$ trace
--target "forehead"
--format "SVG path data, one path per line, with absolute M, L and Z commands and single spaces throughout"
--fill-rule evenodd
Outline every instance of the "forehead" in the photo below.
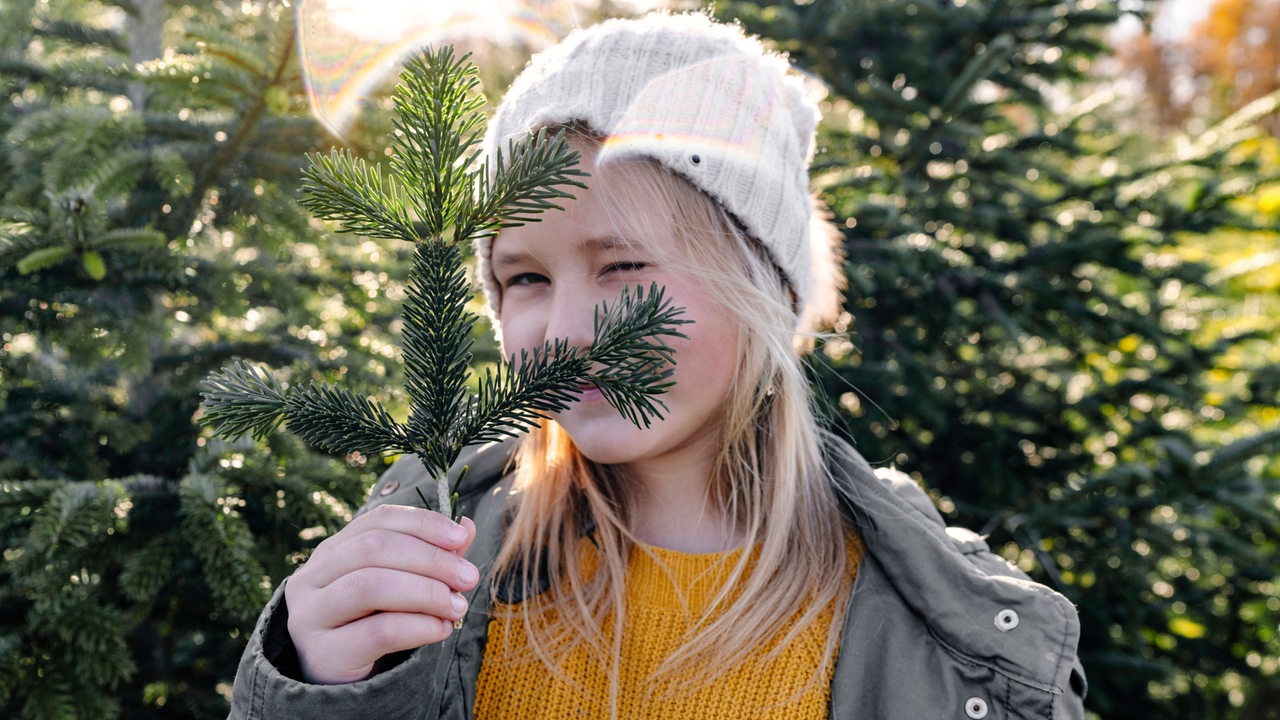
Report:
M 563 252 L 569 249 L 586 252 L 609 252 L 642 249 L 661 252 L 674 251 L 678 245 L 671 209 L 662 197 L 635 185 L 607 169 L 597 168 L 592 163 L 586 189 L 573 188 L 574 198 L 560 201 L 561 210 L 549 210 L 537 216 L 537 221 L 505 229 L 498 234 L 492 246 L 492 259 L 495 265 L 509 261 L 511 257 L 546 252 Z

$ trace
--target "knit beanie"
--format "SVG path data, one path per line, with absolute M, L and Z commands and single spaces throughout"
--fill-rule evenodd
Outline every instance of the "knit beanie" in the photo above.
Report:
M 757 39 L 746 36 L 738 26 L 718 23 L 702 13 L 672 14 L 657 12 L 638 19 L 614 19 L 571 33 L 564 41 L 533 57 L 509 89 L 487 128 L 484 147 L 487 158 L 542 127 L 581 122 L 604 139 L 596 163 L 602 166 L 614 160 L 648 158 L 678 174 L 721 204 L 750 236 L 762 246 L 794 294 L 798 315 L 815 295 L 811 224 L 821 222 L 809 191 L 808 165 L 813 153 L 817 108 L 785 58 L 765 49 Z M 491 309 L 496 313 L 500 295 L 489 265 L 493 239 L 477 240 L 478 273 Z M 813 239 L 824 265 L 833 265 L 829 234 Z M 816 284 L 833 285 L 825 277 Z

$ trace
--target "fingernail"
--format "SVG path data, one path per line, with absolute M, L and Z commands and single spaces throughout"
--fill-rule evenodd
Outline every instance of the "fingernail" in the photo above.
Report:
M 461 594 L 454 592 L 451 596 L 451 600 L 453 609 L 457 614 L 461 614 L 465 613 L 467 606 L 466 600 Z
M 459 580 L 463 583 L 469 584 L 475 582 L 478 578 L 478 571 L 475 566 L 468 562 L 464 562 L 459 571 Z
M 452 523 L 447 529 L 446 534 L 450 542 L 459 543 L 465 541 L 467 534 L 466 528 L 456 523 Z

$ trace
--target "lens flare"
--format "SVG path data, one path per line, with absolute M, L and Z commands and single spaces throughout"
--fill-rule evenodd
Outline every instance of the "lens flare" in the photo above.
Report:
M 776 84 L 756 74 L 754 68 L 733 58 L 713 58 L 654 78 L 632 100 L 605 143 L 605 155 L 622 156 L 631 154 L 663 156 L 658 147 L 679 148 L 690 153 L 691 162 L 701 164 L 698 148 L 715 155 L 751 154 L 766 143 L 767 136 L 781 132 L 792 125 L 787 116 L 789 105 Z
M 533 52 L 554 43 L 578 25 L 581 9 L 579 0 L 302 0 L 296 6 L 299 46 L 304 82 L 312 110 L 319 122 L 331 133 L 341 139 L 376 89 L 399 71 L 405 57 L 429 44 L 454 43 L 463 51 L 470 44 L 492 44 L 524 47 Z

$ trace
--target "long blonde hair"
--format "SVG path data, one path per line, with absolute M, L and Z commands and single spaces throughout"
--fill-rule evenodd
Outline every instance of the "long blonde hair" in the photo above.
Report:
M 628 191 L 606 199 L 620 224 L 645 238 L 644 217 L 655 208 L 664 208 L 688 256 L 680 258 L 701 280 L 714 285 L 721 308 L 738 326 L 737 347 L 724 349 L 739 359 L 722 417 L 722 442 L 710 477 L 710 499 L 755 553 L 741 553 L 703 622 L 697 622 L 678 650 L 659 667 L 656 675 L 681 674 L 707 683 L 764 647 L 783 621 L 798 617 L 774 648 L 780 651 L 834 603 L 824 656 L 829 662 L 838 643 L 851 576 L 842 520 L 829 483 L 808 384 L 798 357 L 792 296 L 760 246 L 742 233 L 722 208 L 683 179 L 650 161 L 628 161 L 607 167 Z M 513 587 L 522 601 L 508 609 L 523 618 L 531 651 L 554 672 L 563 653 L 583 643 L 610 671 L 612 704 L 616 711 L 618 650 L 623 628 L 627 557 L 637 541 L 629 529 L 631 498 L 626 467 L 597 465 L 577 451 L 567 433 L 551 420 L 525 438 L 518 453 L 514 484 L 516 508 L 494 567 L 495 587 Z M 585 568 L 580 545 L 589 534 L 598 561 Z M 578 145 L 594 151 L 600 142 L 590 137 Z M 827 669 L 825 664 L 815 669 L 815 680 Z

